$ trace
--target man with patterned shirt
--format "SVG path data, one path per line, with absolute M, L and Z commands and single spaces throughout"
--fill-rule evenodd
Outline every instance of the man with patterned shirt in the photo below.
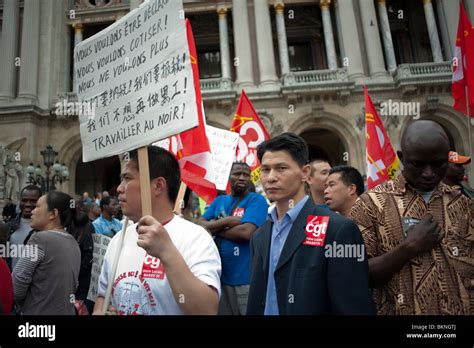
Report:
M 474 206 L 456 187 L 449 187 L 441 182 L 448 165 L 449 142 L 446 134 L 440 126 L 432 121 L 420 120 L 410 124 L 403 135 L 398 155 L 404 167 L 403 173 L 394 180 L 378 186 L 361 196 L 351 210 L 350 216 L 358 225 L 362 233 L 369 259 L 369 270 L 374 299 L 378 313 L 383 315 L 418 314 L 445 314 L 452 315 L 473 313 L 474 275 Z

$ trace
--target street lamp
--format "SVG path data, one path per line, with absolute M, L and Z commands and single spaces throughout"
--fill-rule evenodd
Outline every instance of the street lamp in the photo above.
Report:
M 56 184 L 60 184 L 65 181 L 69 179 L 69 172 L 67 168 L 64 163 L 60 163 L 56 160 L 55 160 L 58 153 L 53 149 L 51 145 L 48 145 L 45 150 L 40 152 L 43 158 L 43 163 L 46 168 L 46 176 L 43 175 L 43 171 L 39 165 L 35 166 L 31 161 L 30 164 L 26 169 L 28 175 L 29 183 L 41 186 L 43 192 L 48 192 L 56 189 Z M 54 172 L 50 171 L 51 166 Z M 50 177 L 52 173 L 52 177 Z

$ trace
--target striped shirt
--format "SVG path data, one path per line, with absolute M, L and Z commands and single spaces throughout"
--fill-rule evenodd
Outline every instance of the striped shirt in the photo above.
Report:
M 20 258 L 12 272 L 14 299 L 19 306 L 21 314 L 30 315 L 75 315 L 72 299 L 76 291 L 80 269 L 81 257 L 79 246 L 75 239 L 68 233 L 56 231 L 42 231 L 33 233 L 27 245 L 34 249 L 34 253 L 29 257 Z

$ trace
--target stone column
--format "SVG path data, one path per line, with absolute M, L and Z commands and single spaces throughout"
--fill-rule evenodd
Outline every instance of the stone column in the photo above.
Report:
M 287 41 L 284 14 L 284 4 L 281 2 L 277 2 L 274 6 L 275 10 L 275 14 L 277 33 L 279 52 L 279 56 L 281 72 L 282 77 L 290 72 L 289 58 Z
M 330 0 L 320 0 L 320 6 L 322 17 L 324 36 L 328 66 L 329 70 L 333 70 L 337 69 L 337 60 L 333 33 L 332 26 L 330 10 Z
M 391 33 L 387 11 L 386 4 L 385 0 L 377 0 L 377 5 L 379 17 L 381 23 L 382 39 L 384 47 L 385 55 L 387 62 L 388 70 L 392 71 L 396 70 L 397 65 L 395 56 L 393 43 Z
M 260 85 L 264 86 L 277 84 L 278 79 L 276 75 L 274 51 L 273 44 L 271 22 L 268 0 L 254 0 L 254 10 L 256 26 L 256 35 L 258 51 L 258 59 L 260 75 Z
M 226 7 L 220 7 L 217 11 L 219 19 L 219 36 L 220 40 L 219 43 L 220 47 L 221 63 L 222 79 L 230 79 L 231 75 L 230 62 L 230 56 L 228 34 L 227 11 Z
M 379 34 L 378 25 L 374 4 L 372 0 L 359 0 L 363 32 L 366 46 L 366 50 L 368 61 L 369 73 L 371 78 L 375 78 L 387 75 L 385 68 L 383 53 Z
M 348 73 L 351 80 L 359 79 L 364 77 L 363 62 L 361 52 L 361 46 L 356 21 L 354 15 L 354 5 L 352 1 L 337 1 L 335 4 L 338 8 L 335 14 L 339 16 L 340 30 L 344 35 L 339 38 L 342 42 L 344 49 L 344 56 L 342 59 L 343 66 L 347 67 Z
M 0 99 L 10 99 L 15 97 L 15 90 L 16 72 L 15 59 L 17 56 L 18 40 L 19 6 L 19 0 L 4 0 L 3 15 L 2 33 L 0 51 Z
M 436 22 L 433 9 L 431 0 L 423 0 L 423 2 L 427 27 L 430 40 L 431 48 L 434 62 L 442 62 L 443 58 L 442 54 Z
M 33 99 L 37 99 L 38 68 L 39 44 L 40 22 L 40 2 L 36 0 L 25 0 L 24 5 L 24 14 L 22 34 L 21 59 L 19 89 L 19 97 L 23 97 Z
M 234 63 L 236 67 L 237 79 L 237 84 L 241 87 L 245 87 L 254 86 L 252 66 L 249 24 L 248 19 L 247 0 L 233 0 L 232 15 L 233 16 L 234 36 L 235 58 Z
M 83 39 L 83 27 L 82 23 L 77 23 L 73 25 L 75 34 L 74 41 L 75 39 L 75 46 L 80 43 Z
M 441 36 L 441 42 L 444 52 L 444 56 L 447 60 L 453 58 L 453 50 L 450 45 L 450 40 L 447 25 L 447 19 L 444 10 L 443 4 L 440 0 L 436 2 L 439 27 L 439 31 Z
M 457 32 L 459 13 L 459 1 L 440 0 L 435 3 L 437 4 L 439 28 L 441 35 L 442 44 L 444 49 L 444 56 L 446 60 L 450 59 L 454 56 Z M 465 5 L 469 3 L 465 1 Z

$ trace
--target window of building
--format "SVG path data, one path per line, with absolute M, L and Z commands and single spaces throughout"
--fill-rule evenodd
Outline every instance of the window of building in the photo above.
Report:
M 222 76 L 221 70 L 221 66 L 220 51 L 218 47 L 216 48 L 201 48 L 197 49 L 198 53 L 198 59 L 199 75 L 201 79 L 218 78 Z
M 216 11 L 210 12 L 186 13 L 186 18 L 188 18 L 191 24 L 194 36 L 197 53 L 199 73 L 200 79 L 221 78 L 222 76 L 220 45 L 220 40 L 218 16 Z M 229 59 L 230 67 L 231 79 L 235 79 L 235 67 L 232 63 L 234 50 L 232 16 L 230 10 L 227 14 L 229 51 L 230 55 Z
M 390 0 L 386 2 L 392 38 L 397 64 L 432 62 L 433 60 L 429 35 L 427 29 L 423 3 L 418 1 Z M 436 6 L 433 1 L 433 9 L 435 13 L 437 19 Z M 438 22 L 437 27 L 439 28 Z
M 285 21 L 287 40 L 290 71 L 296 72 L 300 71 L 321 70 L 328 69 L 321 11 L 318 4 L 296 4 L 285 7 Z M 272 6 L 271 13 L 272 27 L 274 43 L 274 49 L 277 67 L 277 74 L 281 76 L 276 24 L 274 8 Z M 337 35 L 336 20 L 334 16 L 334 9 L 331 8 L 332 23 L 336 55 L 339 65 L 341 64 L 341 60 Z M 292 19 L 288 19 L 289 10 L 293 14 Z
M 303 71 L 314 70 L 314 61 L 311 44 L 308 42 L 304 43 L 294 43 L 288 45 L 288 50 L 290 67 L 290 71 Z

